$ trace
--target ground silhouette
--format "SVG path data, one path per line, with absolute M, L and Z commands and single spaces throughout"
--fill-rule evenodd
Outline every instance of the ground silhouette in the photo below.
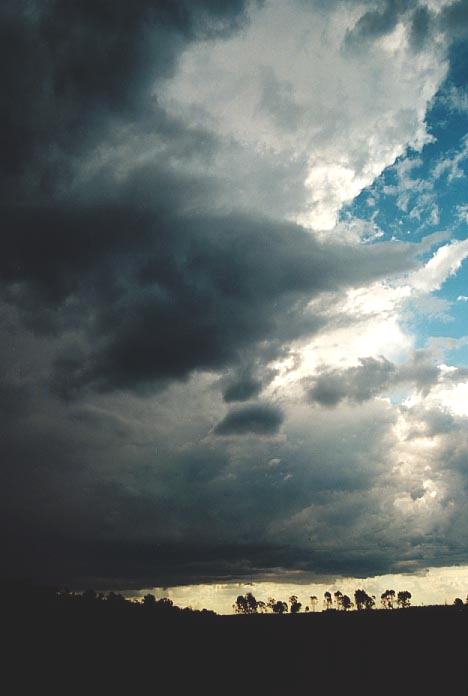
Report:
M 138 604 L 117 593 L 99 594 L 91 590 L 80 593 L 21 584 L 0 585 L 2 632 L 7 648 L 3 652 L 4 663 L 13 680 L 15 694 L 36 692 L 106 696 L 113 693 L 154 694 L 308 694 L 323 696 L 364 694 L 410 696 L 430 694 L 455 696 L 468 694 L 468 667 L 466 659 L 466 639 L 468 627 L 468 607 L 461 602 L 448 606 L 381 609 L 275 612 L 220 616 L 212 612 L 177 608 L 168 599 L 158 600 L 149 594 Z M 298 605 L 297 597 L 292 596 L 290 606 Z

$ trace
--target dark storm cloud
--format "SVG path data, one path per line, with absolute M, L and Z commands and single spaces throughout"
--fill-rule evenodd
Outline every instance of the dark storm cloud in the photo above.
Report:
M 380 472 L 391 469 L 389 430 L 396 414 L 383 402 L 352 410 L 346 415 L 337 411 L 333 418 L 304 406 L 305 426 L 291 430 L 290 413 L 283 426 L 285 438 L 232 436 L 230 446 L 236 449 L 232 459 L 224 437 L 209 435 L 215 415 L 204 417 L 192 437 L 184 431 L 197 409 L 203 411 L 198 390 L 190 395 L 189 385 L 176 385 L 176 398 L 170 398 L 170 390 L 156 402 L 127 397 L 117 401 L 82 401 L 66 406 L 30 385 L 27 411 L 22 406 L 14 418 L 0 424 L 3 448 L 0 494 L 0 510 L 3 571 L 79 587 L 126 588 L 269 577 L 297 579 L 298 570 L 305 578 L 330 573 L 361 575 L 397 571 L 402 558 L 414 559 L 415 549 L 431 560 L 439 548 L 426 548 L 434 539 L 413 540 L 411 529 L 382 533 L 381 493 L 370 494 Z M 454 446 L 464 424 L 457 424 L 451 429 L 452 455 L 448 449 L 445 464 L 463 469 L 463 448 Z M 169 415 L 176 437 L 154 428 Z M 436 425 L 434 413 L 430 428 L 447 429 L 449 422 Z M 142 429 L 139 422 L 146 419 L 148 425 Z M 28 395 L 24 386 L 21 399 Z M 421 416 L 415 414 L 415 427 Z
M 253 433 L 259 435 L 272 435 L 278 432 L 284 417 L 280 409 L 266 404 L 253 404 L 248 406 L 230 411 L 215 427 L 214 432 L 218 435 L 241 435 Z
M 49 331 L 79 328 L 83 339 L 81 346 L 63 347 L 56 361 L 55 387 L 69 395 L 86 386 L 105 390 L 117 388 L 139 389 L 175 378 L 184 378 L 194 369 L 219 369 L 240 361 L 244 352 L 267 340 L 280 349 L 282 343 L 317 330 L 323 320 L 307 313 L 306 306 L 311 296 L 321 291 L 337 289 L 411 267 L 418 247 L 389 243 L 371 247 L 322 244 L 298 226 L 242 216 L 217 217 L 197 216 L 177 218 L 156 210 L 139 209 L 132 199 L 128 207 L 106 208 L 3 209 L 7 225 L 0 274 L 6 284 L 7 298 L 22 310 L 30 326 Z
M 239 28 L 245 20 L 243 0 L 219 2 L 212 0 L 135 0 L 75 0 L 71 2 L 52 1 L 47 3 L 21 0 L 3 2 L 0 11 L 0 59 L 3 66 L 0 117 L 2 160 L 0 167 L 5 198 L 14 195 L 42 197 L 67 180 L 74 157 L 97 144 L 101 136 L 110 126 L 141 118 L 153 100 L 151 89 L 156 82 L 170 75 L 184 47 L 192 40 L 226 34 Z
M 41 582 L 65 586 L 71 583 L 75 589 L 82 590 L 92 587 L 98 590 L 130 590 L 157 586 L 167 587 L 203 583 L 271 580 L 271 569 L 275 568 L 275 579 L 279 582 L 309 583 L 317 579 L 317 571 L 322 576 L 341 574 L 348 577 L 366 577 L 398 570 L 391 556 L 395 549 L 391 546 L 378 549 L 363 547 L 335 552 L 333 557 L 323 550 L 307 547 L 299 548 L 288 545 L 247 543 L 241 544 L 156 544 L 122 540 L 101 542 L 59 537 L 36 538 L 34 544 L 27 538 L 20 539 L 20 547 L 5 546 L 11 566 L 22 570 L 22 577 L 30 577 L 31 569 L 43 568 Z
M 306 430 L 312 439 L 297 449 L 297 437 L 279 438 L 237 434 L 242 430 L 270 429 L 271 419 L 265 427 L 265 412 L 244 415 L 229 443 L 238 450 L 233 463 L 225 438 L 211 433 L 223 403 L 220 393 L 206 416 L 198 388 L 176 383 L 158 400 L 119 396 L 81 400 L 65 405 L 42 389 L 39 368 L 21 377 L 22 389 L 14 417 L 0 422 L 3 458 L 0 473 L 0 517 L 3 542 L 2 571 L 73 585 L 125 587 L 210 581 L 219 578 L 259 577 L 284 563 L 286 569 L 306 569 L 320 573 L 332 562 L 323 536 L 319 556 L 313 555 L 300 524 L 279 541 L 276 527 L 312 504 L 319 505 L 340 492 L 364 491 L 372 480 L 379 441 L 387 428 L 388 416 L 381 418 L 374 408 L 371 424 L 345 423 L 340 426 L 340 452 L 330 450 L 330 435 L 323 423 L 311 422 Z M 42 338 L 36 338 L 29 351 L 36 352 Z M 1 372 L 9 368 L 6 360 L 1 360 Z M 367 438 L 375 432 L 375 447 Z M 191 428 L 200 411 L 200 423 Z M 364 435 L 355 440 L 357 431 Z
M 118 2 L 81 0 L 73 3 L 7 3 L 2 9 L 3 49 L 10 51 L 3 93 L 4 135 L 9 154 L 4 158 L 7 201 L 2 210 L 4 229 L 0 271 L 6 299 L 20 309 L 26 325 L 39 332 L 80 331 L 74 346 L 64 342 L 55 362 L 54 388 L 68 397 L 87 387 L 98 390 L 145 389 L 187 377 L 194 369 L 220 369 L 250 361 L 259 344 L 269 342 L 270 357 L 280 353 L 285 342 L 318 329 L 324 320 L 305 311 L 310 297 L 324 290 L 335 290 L 410 268 L 414 255 L 409 245 L 387 244 L 365 248 L 321 244 L 299 227 L 244 215 L 191 212 L 213 208 L 220 183 L 200 174 L 194 177 L 176 168 L 177 161 L 206 157 L 222 145 L 206 133 L 189 128 L 167 116 L 157 103 L 158 83 L 170 75 L 186 45 L 193 40 L 236 31 L 246 19 L 244 2 Z M 133 146 L 145 153 L 145 137 L 151 135 L 155 143 L 165 143 L 156 157 L 128 167 L 124 175 L 116 178 L 115 170 L 123 167 L 129 158 L 112 159 L 112 153 Z M 93 170 L 96 146 L 111 158 Z M 13 206 L 8 185 L 16 186 Z
M 317 551 L 317 541 L 308 541 L 302 525 L 297 525 L 286 538 L 277 531 L 267 532 L 268 527 L 297 514 L 312 503 L 326 505 L 331 496 L 358 488 L 362 492 L 369 483 L 369 475 L 363 468 L 370 455 L 362 437 L 342 461 L 348 463 L 347 481 L 337 481 L 336 473 L 341 467 L 327 450 L 326 441 L 316 442 L 299 454 L 305 459 L 297 461 L 296 444 L 274 443 L 270 437 L 251 440 L 248 449 L 239 452 L 238 466 L 232 469 L 222 438 L 216 438 L 212 444 L 192 443 L 189 448 L 179 445 L 134 450 L 135 428 L 120 428 L 116 437 L 116 422 L 94 409 L 84 418 L 83 407 L 73 413 L 54 403 L 36 402 L 36 414 L 41 404 L 42 416 L 15 426 L 4 443 L 14 445 L 14 451 L 7 445 L 0 492 L 3 548 L 2 560 L 7 570 L 53 582 L 102 587 L 138 587 L 263 576 L 273 568 L 321 573 L 331 569 L 357 567 L 358 559 L 348 558 L 346 547 L 328 554 L 324 531 Z M 356 429 L 341 429 L 341 438 L 349 439 Z M 275 452 L 285 461 L 266 463 Z M 334 529 L 345 512 L 335 512 Z M 361 559 L 361 570 L 367 568 L 368 558 Z

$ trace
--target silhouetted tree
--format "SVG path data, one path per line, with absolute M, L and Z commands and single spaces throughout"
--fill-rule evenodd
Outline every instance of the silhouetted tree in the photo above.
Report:
M 352 608 L 353 604 L 349 596 L 347 595 L 343 595 L 341 599 L 341 605 L 344 611 L 346 611 Z
M 112 591 L 107 594 L 106 601 L 111 602 L 114 604 L 118 604 L 122 605 L 126 603 L 126 601 L 124 597 L 119 593 L 115 593 Z
M 302 606 L 302 605 L 298 600 L 297 596 L 293 595 L 289 597 L 290 607 L 290 612 L 293 614 L 299 613 Z
M 277 601 L 272 598 L 271 597 L 268 604 L 274 614 L 280 614 L 287 613 L 288 611 L 288 607 L 287 603 L 280 600 Z
M 382 606 L 386 609 L 392 609 L 394 608 L 395 598 L 395 591 L 393 590 L 386 590 L 381 596 L 381 600 Z
M 314 595 L 310 597 L 310 600 L 311 610 L 315 612 L 318 601 L 318 600 L 317 596 Z
M 336 607 L 339 611 L 342 607 L 342 599 L 343 595 L 342 595 L 341 591 L 338 590 L 334 592 L 334 594 L 336 605 Z
M 456 598 L 454 601 L 454 606 L 460 609 L 461 608 L 463 608 L 463 600 L 460 598 Z
M 86 613 L 92 614 L 97 605 L 108 605 L 109 614 L 104 615 L 109 615 L 115 612 L 115 616 L 122 611 L 141 612 L 144 607 L 146 611 L 150 608 L 151 612 L 162 613 L 169 616 L 181 613 L 188 614 L 203 614 L 207 616 L 214 616 L 216 612 L 204 610 L 200 611 L 189 608 L 183 609 L 174 605 L 171 599 L 167 597 L 157 600 L 153 594 L 149 593 L 139 600 L 128 600 L 121 594 L 112 591 L 106 594 L 98 593 L 91 589 L 86 590 L 80 593 L 67 589 L 61 589 L 50 587 L 32 586 L 28 598 L 29 603 L 34 602 L 38 607 L 55 603 L 62 607 L 66 605 L 79 605 L 86 608 Z M 0 598 L 2 583 L 0 579 Z M 63 608 L 68 611 L 68 606 Z M 100 609 L 98 614 L 102 616 Z
M 150 593 L 147 593 L 143 598 L 143 599 L 142 603 L 145 608 L 154 608 L 156 605 L 156 599 L 154 595 Z
M 174 607 L 173 602 L 170 598 L 166 597 L 162 598 L 156 602 L 156 605 L 159 610 L 164 611 L 178 610 L 178 607 Z
M 234 607 L 235 612 L 239 614 L 252 614 L 257 613 L 258 603 L 256 599 L 253 594 L 249 592 L 245 596 L 241 595 L 237 597 Z
M 367 594 L 364 590 L 359 589 L 355 591 L 354 595 L 356 607 L 358 610 L 367 609 L 369 610 L 373 608 L 375 604 L 375 598 Z
M 86 589 L 81 596 L 82 600 L 86 601 L 87 602 L 92 602 L 96 601 L 97 597 L 95 590 L 91 589 Z
M 408 591 L 399 591 L 397 597 L 397 602 L 400 608 L 405 608 L 410 606 L 410 601 L 412 596 L 410 592 Z
M 365 604 L 365 598 L 367 597 L 367 593 L 364 590 L 358 589 L 354 592 L 355 605 L 357 610 L 361 610 L 364 608 Z
M 331 609 L 333 605 L 333 602 L 331 594 L 328 590 L 324 594 L 324 608 L 327 610 Z

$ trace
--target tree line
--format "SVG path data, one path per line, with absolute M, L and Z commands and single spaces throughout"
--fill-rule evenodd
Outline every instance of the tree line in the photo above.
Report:
M 238 595 L 233 607 L 236 614 L 251 614 L 266 613 L 283 614 L 287 613 L 296 614 L 300 612 L 303 606 L 296 595 L 291 595 L 288 602 L 271 598 L 266 602 L 256 599 L 253 593 L 249 592 L 244 595 Z M 323 609 L 327 611 L 333 610 L 338 611 L 348 611 L 354 609 L 359 611 L 375 609 L 376 603 L 376 595 L 369 595 L 364 589 L 357 589 L 354 593 L 354 601 L 347 595 L 338 590 L 334 592 L 326 591 L 323 598 Z M 382 609 L 406 608 L 410 606 L 412 595 L 408 590 L 402 590 L 397 593 L 392 588 L 381 594 L 380 601 Z M 320 599 L 315 595 L 309 597 L 309 604 L 305 607 L 304 612 L 315 612 Z M 454 602 L 458 604 L 458 599 Z
M 214 616 L 215 612 L 205 609 L 198 610 L 187 607 L 182 608 L 174 604 L 170 598 L 164 597 L 157 599 L 154 594 L 148 593 L 141 597 L 129 599 L 124 597 L 121 593 L 116 593 L 112 591 L 105 593 L 98 593 L 92 589 L 88 589 L 81 593 L 76 592 L 72 592 L 67 589 L 56 593 L 56 600 L 60 602 L 75 603 L 80 603 L 90 606 L 103 606 L 126 607 L 164 616 L 185 615 L 209 615 Z
M 172 600 L 166 597 L 157 599 L 153 593 L 148 593 L 142 597 L 129 598 L 118 592 L 111 591 L 105 592 L 97 592 L 93 588 L 78 592 L 67 588 L 61 589 L 53 587 L 34 585 L 27 581 L 0 581 L 0 596 L 8 597 L 11 605 L 20 608 L 64 606 L 100 611 L 100 609 L 119 610 L 133 612 L 139 612 L 166 617 L 180 615 L 191 615 L 216 616 L 215 612 L 206 609 L 196 610 L 190 607 L 182 608 L 174 604 Z

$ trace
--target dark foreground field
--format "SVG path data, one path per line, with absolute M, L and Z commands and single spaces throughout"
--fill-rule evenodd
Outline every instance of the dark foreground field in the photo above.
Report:
M 141 607 L 115 606 L 103 601 L 100 605 L 46 603 L 30 606 L 15 602 L 3 609 L 2 633 L 8 648 L 3 650 L 4 665 L 3 678 L 9 671 L 14 684 L 4 694 L 112 694 L 116 693 L 141 694 L 316 694 L 322 696 L 338 694 L 372 694 L 468 696 L 468 663 L 467 656 L 468 608 L 440 607 L 381 611 L 335 612 L 300 615 L 221 616 L 194 614 L 160 616 Z

